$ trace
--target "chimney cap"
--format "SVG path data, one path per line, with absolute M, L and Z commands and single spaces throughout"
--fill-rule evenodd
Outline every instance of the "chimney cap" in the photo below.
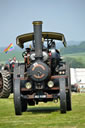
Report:
M 35 25 L 40 25 L 44 23 L 41 21 L 33 21 L 32 24 Z

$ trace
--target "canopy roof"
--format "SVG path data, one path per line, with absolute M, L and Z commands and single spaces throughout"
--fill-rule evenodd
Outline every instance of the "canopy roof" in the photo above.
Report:
M 64 35 L 60 33 L 52 32 L 42 32 L 42 37 L 45 39 L 51 39 L 58 40 L 62 41 L 65 47 L 66 47 L 66 41 Z M 21 35 L 16 38 L 16 43 L 19 47 L 23 48 L 25 46 L 23 44 L 29 41 L 35 40 L 34 39 L 34 33 L 29 33 Z

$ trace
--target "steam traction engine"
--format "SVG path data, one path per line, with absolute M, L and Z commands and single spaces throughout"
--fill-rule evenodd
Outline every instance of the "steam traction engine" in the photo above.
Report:
M 34 105 L 39 103 L 40 102 L 44 102 L 56 100 L 60 99 L 60 109 L 61 113 L 66 113 L 66 110 L 71 110 L 71 96 L 70 77 L 70 72 L 68 65 L 64 62 L 63 61 L 60 56 L 60 53 L 56 48 L 55 40 L 60 40 L 63 42 L 64 46 L 66 46 L 66 42 L 63 34 L 52 32 L 42 32 L 42 21 L 34 21 L 33 23 L 34 29 L 34 33 L 30 33 L 18 36 L 16 41 L 17 45 L 18 45 L 22 48 L 24 47 L 24 43 L 27 42 L 32 41 L 32 47 L 28 48 L 25 49 L 27 50 L 23 52 L 22 55 L 24 58 L 24 63 L 21 63 L 15 64 L 13 79 L 14 97 L 15 113 L 16 115 L 20 115 L 27 109 L 27 105 Z M 44 44 L 45 42 L 45 46 Z

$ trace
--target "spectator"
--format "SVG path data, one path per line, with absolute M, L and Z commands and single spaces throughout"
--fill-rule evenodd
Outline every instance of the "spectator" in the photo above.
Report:
M 18 61 L 17 61 L 15 56 L 14 56 L 11 62 L 10 63 L 10 64 L 14 63 L 18 63 Z
M 6 62 L 5 66 L 5 70 L 7 67 L 7 70 L 10 66 L 11 60 L 9 57 L 9 60 Z

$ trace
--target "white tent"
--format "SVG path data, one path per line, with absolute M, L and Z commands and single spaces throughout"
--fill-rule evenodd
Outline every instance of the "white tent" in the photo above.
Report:
M 71 77 L 71 85 L 79 84 L 78 85 L 81 90 L 82 88 L 84 92 L 85 88 L 85 68 L 72 68 L 70 69 Z

